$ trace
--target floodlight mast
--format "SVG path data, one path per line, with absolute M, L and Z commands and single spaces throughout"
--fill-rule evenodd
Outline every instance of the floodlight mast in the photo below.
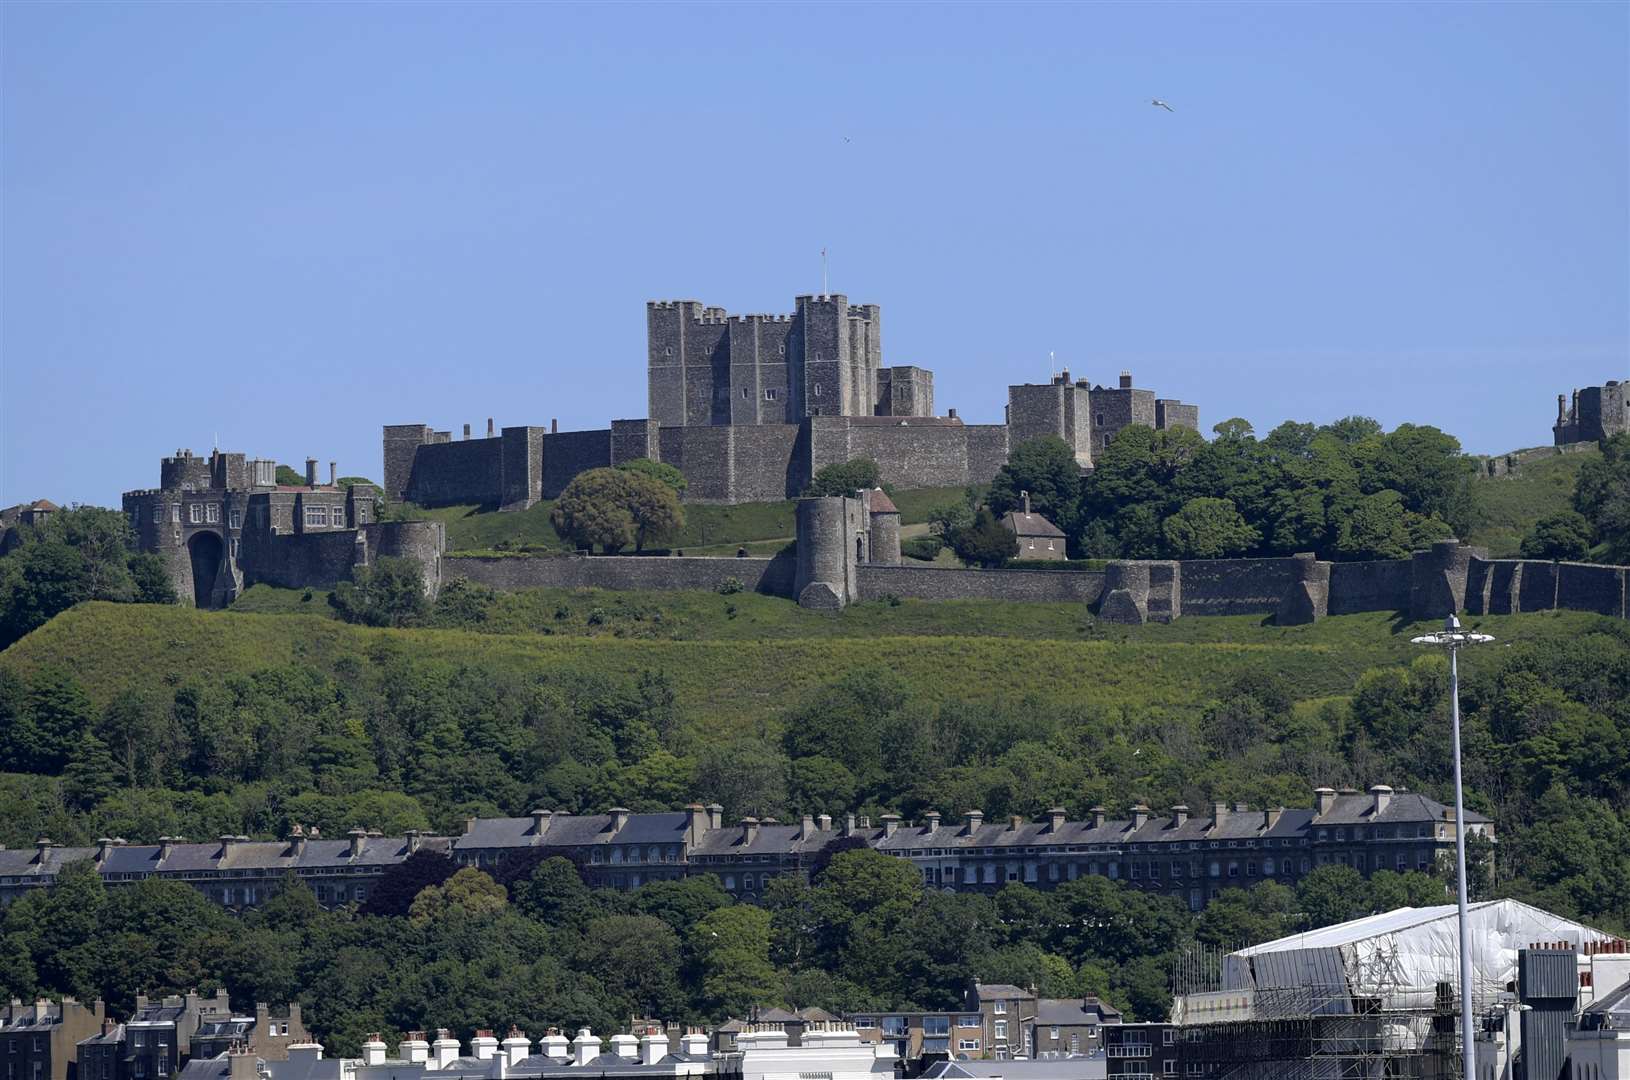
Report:
M 1470 945 L 1466 850 L 1466 827 L 1463 796 L 1457 652 L 1463 647 L 1494 641 L 1492 636 L 1463 630 L 1456 615 L 1452 613 L 1447 616 L 1443 631 L 1413 638 L 1412 643 L 1447 649 L 1451 665 L 1451 703 L 1456 830 L 1457 883 L 1458 893 L 1458 930 L 1460 957 L 1462 1055 L 1464 1080 L 1476 1080 L 1475 1061 L 1475 1038 L 1472 1001 L 1472 966 Z

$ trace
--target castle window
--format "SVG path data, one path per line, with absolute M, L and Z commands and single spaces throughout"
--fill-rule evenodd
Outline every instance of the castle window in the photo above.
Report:
M 780 356 L 785 356 L 786 352 L 786 345 L 783 343 L 778 346 L 778 351 Z
M 189 517 L 190 523 L 197 524 L 202 522 L 202 504 L 193 503 L 189 505 Z
M 220 505 L 211 503 L 206 506 L 206 521 L 210 523 L 219 523 L 220 519 Z
M 749 388 L 743 387 L 741 390 L 741 395 L 743 399 L 748 399 L 750 396 L 750 392 Z
M 673 354 L 673 349 L 670 345 L 664 348 L 664 355 L 671 357 Z
M 180 504 L 171 504 L 171 508 L 170 519 L 172 523 L 180 523 L 181 508 Z
M 243 514 L 241 508 L 234 508 L 229 513 L 229 527 L 235 529 L 241 528 L 243 519 Z
M 159 524 L 163 522 L 164 512 L 164 508 L 163 504 L 154 504 L 152 512 L 152 523 Z
M 823 389 L 821 384 L 817 383 L 813 387 L 814 396 L 822 396 Z
M 766 402 L 767 401 L 776 401 L 779 397 L 777 388 L 766 388 L 764 392 Z
M 305 507 L 305 526 L 310 527 L 327 527 L 329 523 L 328 507 L 324 505 L 314 505 Z

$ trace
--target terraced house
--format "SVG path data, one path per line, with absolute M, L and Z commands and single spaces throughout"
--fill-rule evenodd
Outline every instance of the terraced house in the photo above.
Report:
M 144 846 L 106 838 L 93 847 L 61 847 L 42 837 L 32 850 L 0 850 L 0 904 L 54 881 L 65 865 L 90 860 L 110 886 L 154 877 L 185 881 L 227 908 L 253 907 L 268 898 L 290 873 L 308 883 L 321 903 L 332 906 L 365 901 L 383 874 L 418 850 L 438 851 L 462 865 L 491 869 L 512 856 L 569 858 L 592 886 L 623 889 L 703 873 L 714 874 L 736 899 L 755 902 L 775 876 L 804 875 L 837 844 L 866 846 L 914 864 L 928 888 L 994 892 L 1013 881 L 1044 889 L 1094 875 L 1145 891 L 1180 898 L 1196 911 L 1225 888 L 1270 879 L 1292 884 L 1319 865 L 1344 864 L 1362 872 L 1430 870 L 1456 843 L 1452 809 L 1423 795 L 1376 784 L 1368 793 L 1316 787 L 1311 807 L 1259 809 L 1216 801 L 1205 816 L 1178 805 L 1162 818 L 1140 804 L 1121 819 L 1096 806 L 1085 820 L 1071 821 L 1061 807 L 1035 822 L 1016 815 L 997 823 L 972 809 L 950 824 L 930 810 L 915 824 L 888 813 L 875 828 L 866 818 L 804 815 L 796 824 L 748 817 L 726 826 L 722 806 L 693 804 L 677 812 L 633 813 L 622 807 L 591 816 L 542 809 L 518 818 L 469 818 L 457 837 L 388 837 L 357 827 L 343 840 L 328 840 L 295 824 L 281 842 L 226 836 L 202 845 L 168 837 Z M 1493 822 L 1468 813 L 1468 833 L 1493 840 Z

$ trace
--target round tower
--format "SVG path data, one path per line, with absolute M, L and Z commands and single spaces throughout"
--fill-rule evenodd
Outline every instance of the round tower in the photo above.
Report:
M 797 562 L 794 590 L 798 604 L 803 607 L 837 610 L 845 606 L 849 595 L 847 565 L 848 541 L 846 523 L 848 501 L 840 496 L 800 499 L 796 512 Z

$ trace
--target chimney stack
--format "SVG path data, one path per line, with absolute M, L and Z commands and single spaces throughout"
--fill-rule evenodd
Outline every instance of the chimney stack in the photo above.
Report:
M 925 829 L 929 832 L 937 831 L 940 827 L 941 815 L 937 810 L 929 810 L 924 812 Z
M 1369 790 L 1373 798 L 1372 818 L 1378 817 L 1387 809 L 1393 794 L 1393 788 L 1384 784 L 1375 784 Z
M 471 437 L 471 425 L 468 423 L 463 424 L 462 433 L 463 440 L 468 441 Z
M 97 849 L 96 862 L 100 864 L 104 863 L 109 857 L 114 846 L 114 841 L 110 838 L 100 838 L 96 841 Z
M 436 1039 L 432 1045 L 431 1069 L 436 1070 L 447 1069 L 459 1056 L 459 1042 L 452 1037 L 448 1029 L 438 1029 Z
M 1104 827 L 1107 816 L 1106 808 L 1102 806 L 1095 806 L 1089 809 L 1089 813 L 1092 824 L 1092 828 L 1097 829 Z
M 1119 381 L 1119 387 L 1122 389 L 1130 389 L 1133 385 L 1131 371 L 1124 371 L 1120 374 Z
M 430 1048 L 423 1031 L 408 1032 L 398 1046 L 398 1054 L 401 1059 L 410 1063 L 422 1065 L 428 1065 Z
M 175 838 L 167 835 L 159 837 L 159 844 L 158 861 L 162 862 L 171 856 L 175 842 Z
M 947 410 L 947 418 L 953 420 L 958 419 L 957 409 L 953 407 Z
M 718 829 L 722 828 L 722 822 L 723 808 L 721 804 L 715 802 L 707 805 L 706 810 L 709 817 L 709 829 Z
M 1314 794 L 1316 817 L 1325 815 L 1333 808 L 1336 797 L 1335 791 L 1328 787 L 1319 787 L 1314 789 Z
M 612 807 L 608 812 L 611 817 L 611 826 L 613 835 L 619 833 L 628 823 L 630 812 L 626 807 Z
M 1131 811 L 1132 817 L 1132 826 L 1134 830 L 1143 828 L 1147 824 L 1150 814 L 1149 808 L 1140 803 L 1133 807 Z
M 641 1062 L 646 1065 L 656 1065 L 668 1054 L 668 1039 L 659 1029 L 653 1028 L 644 1035 L 641 1040 Z
M 740 819 L 740 825 L 742 829 L 742 838 L 741 842 L 743 846 L 751 845 L 756 837 L 759 827 L 759 822 L 757 818 L 750 816 Z
M 690 1057 L 703 1058 L 708 1056 L 708 1040 L 706 1035 L 696 1032 L 690 1032 L 681 1038 L 683 1053 Z
M 589 1028 L 585 1027 L 579 1029 L 578 1033 L 572 1044 L 575 1063 L 580 1067 L 588 1064 L 600 1056 L 600 1040 L 594 1036 Z
M 508 1035 L 502 1042 L 502 1048 L 508 1067 L 512 1069 L 517 1067 L 523 1059 L 530 1055 L 532 1045 L 526 1035 L 517 1028 L 512 1026 Z
M 844 821 L 844 830 L 843 834 L 845 838 L 851 837 L 855 835 L 857 830 L 856 823 L 856 817 L 854 813 L 846 813 Z
M 802 815 L 800 825 L 799 840 L 806 841 L 814 837 L 815 832 L 815 825 L 813 816 L 807 813 Z
M 554 418 L 551 418 L 550 427 L 550 434 L 557 434 L 559 430 L 558 427 L 558 419 Z
M 291 826 L 288 840 L 290 857 L 300 858 L 305 853 L 307 842 L 305 831 L 302 825 L 296 823 Z
M 817 829 L 822 832 L 829 832 L 832 828 L 832 816 L 824 813 L 816 816 Z
M 1187 823 L 1190 813 L 1190 809 L 1187 805 L 1180 804 L 1170 807 L 1173 818 L 1174 827 L 1180 827 Z
M 1227 820 L 1229 816 L 1228 804 L 1224 801 L 1214 799 L 1211 804 L 1213 829 L 1220 828 Z
M 628 1061 L 637 1060 L 638 1038 L 631 1034 L 620 1033 L 613 1035 L 610 1040 L 613 1055 Z
M 570 1054 L 570 1041 L 556 1029 L 551 1028 L 546 1036 L 540 1040 L 540 1050 L 544 1056 L 554 1060 L 563 1060 L 568 1058 Z
M 983 825 L 983 815 L 982 810 L 976 809 L 966 810 L 963 816 L 964 826 L 964 835 L 974 835 Z
M 548 830 L 552 816 L 552 812 L 545 809 L 535 809 L 530 812 L 532 823 L 531 831 L 533 836 L 541 836 Z
M 499 1042 L 491 1030 L 479 1029 L 471 1040 L 472 1055 L 479 1060 L 490 1060 L 497 1055 Z M 466 437 L 468 434 L 468 425 L 466 425 Z
M 489 417 L 487 420 L 487 426 L 486 430 L 487 438 L 493 438 L 495 434 L 494 419 Z
M 359 827 L 348 830 L 349 844 L 349 854 L 351 858 L 357 858 L 361 856 L 367 833 L 365 829 Z
M 1264 809 L 1264 831 L 1271 830 L 1278 822 L 1283 812 L 1283 808 L 1274 808 L 1272 809 Z
M 880 816 L 883 824 L 884 837 L 888 838 L 893 836 L 897 830 L 901 820 L 900 815 L 892 813 L 886 813 Z
M 1021 815 L 1015 814 L 1009 815 L 1009 827 L 1010 831 L 1016 831 L 1020 829 L 1025 822 L 1025 818 Z
M 317 471 L 318 463 L 316 458 L 306 458 L 306 486 L 315 488 L 318 483 L 318 475 Z
M 1557 423 L 1564 423 L 1566 418 L 1566 394 L 1558 394 L 1557 398 L 1558 408 Z
M 1055 834 L 1062 831 L 1067 817 L 1067 811 L 1061 807 L 1054 807 L 1048 811 L 1049 827 L 1049 832 Z
M 257 1080 L 260 1074 L 258 1057 L 238 1043 L 228 1053 L 229 1066 L 228 1071 L 229 1080 Z
M 1020 492 L 1023 511 L 1024 514 L 1029 515 L 1031 511 L 1030 493 L 1026 490 Z
M 378 1032 L 371 1034 L 361 1047 L 363 1064 L 367 1066 L 378 1066 L 384 1063 L 386 1055 L 386 1045 L 382 1040 Z
M 685 807 L 688 819 L 688 841 L 693 846 L 699 844 L 703 835 L 709 828 L 709 822 L 705 807 L 698 803 L 691 803 Z

